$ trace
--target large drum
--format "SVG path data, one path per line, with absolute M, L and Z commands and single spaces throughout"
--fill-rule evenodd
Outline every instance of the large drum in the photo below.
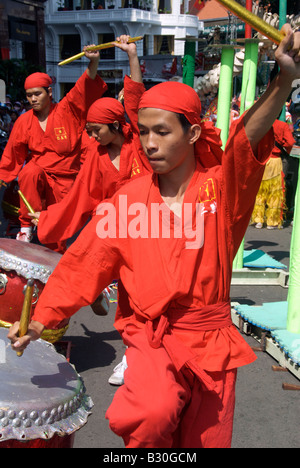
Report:
M 28 279 L 33 278 L 34 282 L 33 304 L 32 309 L 33 310 L 43 290 L 48 279 L 62 256 L 62 255 L 43 246 L 19 241 L 14 239 L 0 238 L 0 327 L 10 327 L 12 323 L 19 320 L 24 300 L 24 292 Z M 41 337 L 47 341 L 53 343 L 61 339 L 68 327 L 68 320 L 62 322 L 56 330 L 45 330 Z
M 0 327 L 0 379 L 1 383 L 0 400 L 0 448 L 72 448 L 75 434 L 86 422 L 93 406 L 92 400 L 86 393 L 83 381 L 74 368 L 61 354 L 57 353 L 53 345 L 43 340 L 32 341 L 20 358 L 12 349 L 7 336 L 8 331 Z

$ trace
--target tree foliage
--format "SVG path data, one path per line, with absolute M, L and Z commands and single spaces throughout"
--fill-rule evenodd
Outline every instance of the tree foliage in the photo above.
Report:
M 6 85 L 6 94 L 10 94 L 13 101 L 25 99 L 24 82 L 27 76 L 35 72 L 40 71 L 44 71 L 43 68 L 23 60 L 17 59 L 12 59 L 10 60 L 0 60 L 0 78 L 4 80 Z

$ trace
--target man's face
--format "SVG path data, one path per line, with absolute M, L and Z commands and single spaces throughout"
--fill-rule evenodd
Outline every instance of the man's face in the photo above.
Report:
M 31 88 L 26 90 L 26 96 L 28 101 L 32 108 L 35 112 L 39 112 L 44 110 L 48 108 L 50 105 L 51 101 L 52 91 L 50 87 L 48 94 L 47 92 L 44 88 L 40 87 L 35 87 L 37 88 Z
M 88 122 L 86 125 L 86 130 L 89 136 L 95 138 L 96 141 L 103 146 L 106 146 L 110 144 L 115 140 L 116 136 L 116 134 L 112 132 L 107 124 L 94 123 Z
M 145 153 L 154 172 L 161 174 L 169 173 L 184 163 L 188 155 L 191 151 L 190 132 L 185 133 L 177 115 L 172 112 L 160 109 L 151 108 L 139 109 L 138 118 L 138 123 L 140 134 L 140 140 Z

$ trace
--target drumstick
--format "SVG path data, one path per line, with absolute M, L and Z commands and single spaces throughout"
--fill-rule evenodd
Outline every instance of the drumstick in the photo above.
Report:
M 18 190 L 18 192 L 23 201 L 27 208 L 29 212 L 34 214 L 35 212 L 34 210 L 29 203 L 21 191 L 22 190 Z M 38 222 L 38 219 L 35 220 Z
M 108 42 L 110 43 L 106 43 L 94 46 L 87 47 L 86 51 L 92 51 L 105 49 L 114 47 L 115 46 L 113 42 Z M 80 52 L 82 53 L 77 54 L 58 63 L 59 67 L 60 66 L 67 64 L 84 56 L 84 52 Z M 143 39 L 143 36 L 138 36 L 129 39 L 128 42 L 129 43 L 135 42 L 139 40 Z M 121 41 L 113 41 L 118 43 Z
M 33 292 L 34 288 L 34 281 L 33 279 L 29 279 L 27 283 L 23 305 L 21 315 L 19 327 L 19 331 L 18 336 L 21 337 L 27 334 L 31 313 L 32 301 Z M 21 357 L 23 353 L 23 351 L 17 351 L 17 356 Z
M 233 0 L 216 0 L 221 4 L 230 11 L 236 16 L 249 25 L 254 29 L 270 39 L 273 43 L 279 44 L 285 35 L 283 34 L 275 28 L 267 23 L 262 19 L 251 12 L 244 7 Z

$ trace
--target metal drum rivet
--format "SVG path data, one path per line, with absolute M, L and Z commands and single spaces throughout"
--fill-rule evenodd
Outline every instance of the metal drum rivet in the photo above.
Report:
M 38 413 L 36 411 L 32 411 L 29 416 L 30 418 L 30 419 L 34 420 L 38 418 Z
M 14 420 L 13 418 L 12 425 L 14 427 L 20 427 L 21 425 L 21 420 L 19 418 L 15 418 Z
M 49 413 L 46 409 L 45 412 L 44 410 L 41 416 L 44 420 L 45 419 L 49 418 Z
M 24 427 L 28 428 L 31 427 L 32 424 L 30 420 L 28 419 L 27 418 L 24 422 Z
M 57 408 L 54 408 L 52 409 L 50 415 L 51 413 L 51 416 L 55 417 L 57 414 Z
M 9 419 L 13 419 L 17 416 L 16 415 L 15 411 L 11 410 L 9 410 L 8 413 L 8 417 Z
M 18 417 L 24 420 L 25 419 L 27 418 L 27 414 L 25 410 L 21 410 L 18 414 Z
M 1 421 L 0 421 L 2 426 L 4 427 L 8 425 L 9 424 L 9 420 L 6 416 L 5 418 L 1 419 Z

